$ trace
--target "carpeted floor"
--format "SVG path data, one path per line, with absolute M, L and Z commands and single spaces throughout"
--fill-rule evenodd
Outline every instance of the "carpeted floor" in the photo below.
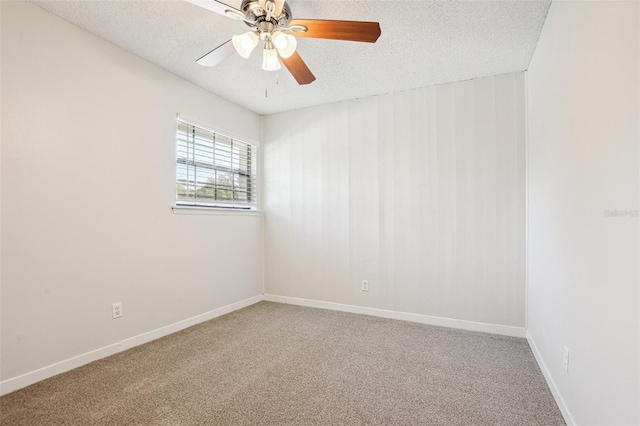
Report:
M 252 306 L 44 381 L 0 398 L 0 424 L 5 425 L 316 425 L 556 425 L 565 423 L 525 340 L 317 309 L 262 302 Z

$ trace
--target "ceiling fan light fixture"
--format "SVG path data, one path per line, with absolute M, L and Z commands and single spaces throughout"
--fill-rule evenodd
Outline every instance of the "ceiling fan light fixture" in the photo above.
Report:
M 237 52 L 242 58 L 248 58 L 259 42 L 263 40 L 262 69 L 268 71 L 278 71 L 283 65 L 300 85 L 311 84 L 316 78 L 297 52 L 297 37 L 375 43 L 381 35 L 381 31 L 379 22 L 312 19 L 294 19 L 287 0 L 233 0 L 242 3 L 238 9 L 226 4 L 226 0 L 184 0 L 204 8 L 234 19 L 241 20 L 253 30 L 244 34 L 235 36 L 200 58 L 195 62 L 204 66 L 215 66 L 223 60 Z
M 271 45 L 272 46 L 265 46 L 265 49 L 263 51 L 263 58 L 262 69 L 266 71 L 276 71 L 282 68 L 279 61 L 278 54 L 275 48 Z
M 240 35 L 236 35 L 232 37 L 232 42 L 234 47 L 238 54 L 244 58 L 249 58 L 251 53 L 258 43 L 259 39 L 258 35 L 254 31 L 250 31 Z
M 297 46 L 297 42 L 296 38 L 290 35 L 283 33 L 279 31 L 273 32 L 272 39 L 273 43 L 277 50 L 280 56 L 285 59 L 290 57 L 295 51 Z

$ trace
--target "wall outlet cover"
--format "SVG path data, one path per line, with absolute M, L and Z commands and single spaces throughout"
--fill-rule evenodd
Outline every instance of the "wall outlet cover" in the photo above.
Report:
M 123 313 L 122 306 L 122 302 L 117 302 L 112 304 L 112 317 L 113 319 L 122 317 Z

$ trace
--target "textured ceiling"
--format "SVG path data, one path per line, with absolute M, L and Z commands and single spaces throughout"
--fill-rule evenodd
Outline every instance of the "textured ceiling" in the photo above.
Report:
M 381 22 L 382 35 L 376 44 L 302 38 L 298 39 L 298 51 L 318 80 L 308 86 L 299 86 L 284 67 L 278 73 L 261 71 L 261 56 L 258 48 L 247 61 L 236 54 L 214 68 L 202 67 L 194 62 L 199 58 L 234 35 L 248 31 L 247 25 L 182 1 L 86 1 L 32 1 L 38 6 L 192 82 L 235 103 L 261 114 L 267 114 L 322 104 L 450 82 L 526 70 L 531 58 L 551 0 L 501 1 L 396 1 L 362 0 L 358 1 L 288 0 L 295 18 L 356 20 Z M 230 6 L 239 7 L 242 0 L 227 0 Z

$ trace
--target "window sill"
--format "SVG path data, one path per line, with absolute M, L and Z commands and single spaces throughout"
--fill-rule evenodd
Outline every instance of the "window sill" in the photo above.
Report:
M 238 209 L 218 207 L 203 207 L 199 206 L 177 205 L 173 205 L 172 210 L 174 214 L 189 215 L 223 215 L 236 216 L 234 215 L 243 216 L 259 216 L 262 211 L 255 209 Z

